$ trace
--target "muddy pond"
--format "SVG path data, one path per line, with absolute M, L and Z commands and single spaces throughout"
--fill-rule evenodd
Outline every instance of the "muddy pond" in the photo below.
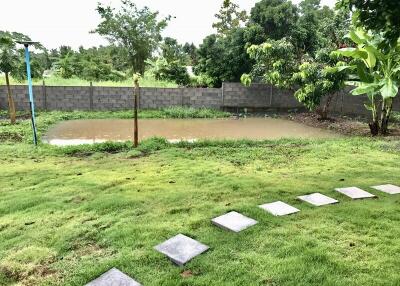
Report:
M 175 142 L 183 140 L 192 141 L 203 139 L 250 139 L 254 140 L 288 138 L 331 138 L 339 136 L 332 132 L 307 126 L 302 124 L 283 119 L 265 118 L 229 119 L 147 119 L 139 120 L 139 135 L 140 139 L 144 139 L 157 136 L 166 138 L 171 142 Z M 133 120 L 107 119 L 100 119 L 98 120 L 75 120 L 62 122 L 52 127 L 44 137 L 44 142 L 51 144 L 61 146 L 98 143 L 108 141 L 123 141 L 132 140 L 133 136 Z

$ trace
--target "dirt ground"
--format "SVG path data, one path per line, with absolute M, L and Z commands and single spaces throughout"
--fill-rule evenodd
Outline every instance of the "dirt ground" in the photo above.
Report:
M 313 113 L 293 113 L 280 115 L 283 117 L 310 126 L 324 129 L 328 129 L 339 133 L 344 135 L 363 136 L 371 136 L 370 131 L 368 125 L 368 119 L 359 117 L 356 118 L 354 117 L 331 115 L 328 120 L 320 120 L 317 114 Z M 400 139 L 400 122 L 395 122 L 390 125 L 390 134 L 386 137 L 389 139 Z

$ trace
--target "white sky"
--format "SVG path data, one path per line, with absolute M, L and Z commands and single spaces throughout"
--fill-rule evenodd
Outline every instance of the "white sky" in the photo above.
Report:
M 107 44 L 106 40 L 95 34 L 89 34 L 89 31 L 95 28 L 100 20 L 95 9 L 98 2 L 118 6 L 121 0 L 5 0 L 1 0 L 0 30 L 15 31 L 21 32 L 29 36 L 35 41 L 39 41 L 48 48 L 56 48 L 62 45 L 68 45 L 77 48 L 81 45 L 85 47 L 97 46 L 101 44 Z M 214 32 L 211 25 L 215 21 L 214 16 L 219 10 L 223 0 L 136 0 L 135 3 L 140 7 L 147 6 L 152 10 L 159 10 L 161 15 L 175 15 L 163 35 L 176 38 L 180 43 L 193 42 L 197 45 L 201 43 L 204 37 Z M 236 0 L 242 9 L 250 10 L 258 0 Z M 322 4 L 333 6 L 336 0 L 322 0 Z M 296 3 L 301 0 L 292 0 Z

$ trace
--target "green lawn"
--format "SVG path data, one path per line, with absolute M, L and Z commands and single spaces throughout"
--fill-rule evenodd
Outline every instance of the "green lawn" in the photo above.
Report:
M 82 79 L 76 78 L 65 79 L 57 76 L 52 76 L 52 77 L 44 79 L 46 85 L 51 86 L 89 86 L 90 82 Z M 153 87 L 170 88 L 177 87 L 177 84 L 173 82 L 163 81 L 159 81 L 149 76 L 145 76 L 140 82 L 141 87 Z M 117 82 L 111 81 L 105 81 L 93 82 L 93 86 L 108 86 L 115 87 L 113 86 L 129 87 L 134 85 L 131 79 L 122 81 Z M 26 80 L 22 82 L 11 79 L 11 84 L 19 85 L 23 84 L 27 84 Z M 37 79 L 33 81 L 33 85 L 43 85 L 43 79 Z M 0 85 L 5 85 L 5 81 L 4 76 L 0 76 Z
M 256 142 L 244 141 L 204 142 L 192 144 L 169 145 L 160 139 L 147 140 L 137 151 L 127 145 L 116 153 L 98 152 L 108 150 L 103 144 L 81 153 L 42 145 L 36 149 L 24 143 L 3 142 L 0 147 L 0 285 L 83 285 L 114 266 L 146 285 L 334 285 L 400 285 L 400 249 L 400 222 L 399 196 L 391 196 L 371 190 L 368 186 L 386 183 L 400 184 L 400 143 L 362 138 L 340 138 L 329 140 L 287 140 Z M 183 233 L 209 245 L 211 249 L 182 268 L 176 267 L 152 248 L 158 244 L 179 233 Z M 239 234 L 230 233 L 213 226 L 209 220 L 231 210 L 235 210 L 260 221 L 257 225 Z M 276 200 L 282 200 L 300 209 L 300 213 L 287 217 L 273 217 L 256 206 Z M 315 208 L 297 200 L 296 196 L 318 191 L 339 200 L 339 204 L 327 207 Z M 359 186 L 378 195 L 378 199 L 353 201 L 332 190 L 337 187 Z

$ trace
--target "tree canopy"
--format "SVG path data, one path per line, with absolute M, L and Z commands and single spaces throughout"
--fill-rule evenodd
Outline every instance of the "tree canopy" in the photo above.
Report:
M 265 35 L 268 39 L 278 40 L 284 37 L 287 37 L 292 34 L 295 29 L 298 18 L 298 8 L 291 1 L 283 0 L 261 0 L 252 8 L 250 16 L 250 25 L 257 25 L 262 28 Z
M 145 69 L 145 61 L 150 58 L 152 54 L 157 48 L 162 40 L 161 33 L 166 27 L 171 17 L 169 16 L 159 20 L 159 13 L 151 11 L 148 7 L 139 9 L 133 1 L 129 0 L 121 0 L 122 7 L 117 11 L 109 6 L 104 6 L 98 3 L 97 11 L 100 16 L 102 21 L 94 31 L 99 34 L 106 37 L 111 43 L 125 50 L 128 56 L 130 65 L 134 72 L 144 73 Z
M 366 29 L 384 33 L 386 38 L 392 45 L 396 45 L 397 40 L 400 36 L 400 4 L 398 0 L 376 0 L 372 1 L 368 0 L 340 0 L 337 5 L 341 7 L 352 9 L 355 13 L 358 26 L 364 26 Z
M 231 31 L 239 27 L 246 22 L 248 18 L 246 10 L 239 10 L 239 6 L 231 0 L 224 0 L 221 8 L 218 14 L 214 15 L 218 20 L 211 26 L 217 29 L 217 34 L 224 36 L 228 34 Z
M 267 10 L 264 14 L 269 16 L 274 22 L 268 21 L 264 25 L 270 27 L 276 27 L 282 31 L 275 30 L 272 34 L 268 34 L 268 29 L 264 30 L 266 38 L 262 44 L 252 45 L 246 50 L 255 63 L 250 74 L 244 74 L 241 79 L 243 83 L 248 84 L 253 81 L 260 81 L 269 83 L 279 87 L 293 89 L 295 93 L 295 97 L 309 109 L 318 111 L 322 118 L 326 118 L 330 102 L 335 93 L 343 88 L 346 77 L 346 71 L 338 71 L 337 67 L 343 65 L 338 58 L 330 58 L 330 52 L 346 45 L 346 41 L 342 37 L 347 33 L 349 26 L 349 14 L 344 11 L 337 12 L 329 8 L 320 6 L 320 0 L 305 0 L 297 7 L 285 0 L 266 0 L 258 3 L 258 9 L 251 12 Z M 294 15 L 291 19 L 297 21 L 287 25 L 290 27 L 285 34 L 283 27 L 286 21 L 280 16 L 272 17 L 271 10 L 285 14 L 287 11 L 282 11 L 281 7 L 292 7 L 289 12 Z M 324 106 L 320 106 L 324 97 L 328 97 Z M 279 25 L 277 21 L 281 21 Z M 262 10 L 261 5 L 264 5 Z
M 246 52 L 246 37 L 244 28 L 237 28 L 226 35 L 226 37 L 221 38 L 216 35 L 211 35 L 205 38 L 198 50 L 198 62 L 195 68 L 195 73 L 198 75 L 202 75 L 207 77 L 210 85 L 216 87 L 221 86 L 222 82 L 235 82 L 239 81 L 242 74 L 249 71 L 252 65 L 252 62 Z

